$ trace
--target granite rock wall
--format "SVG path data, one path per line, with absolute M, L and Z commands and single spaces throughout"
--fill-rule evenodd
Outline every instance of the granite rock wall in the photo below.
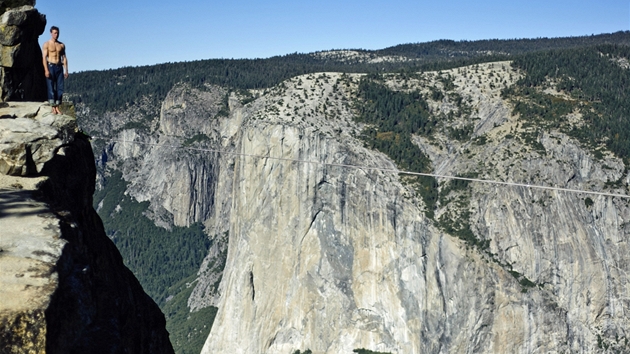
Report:
M 44 31 L 46 24 L 46 17 L 33 7 L 35 1 L 27 2 L 22 6 L 7 8 L 0 17 L 0 84 L 2 101 L 46 101 L 46 87 L 42 57 L 42 52 L 37 39 Z M 2 5 L 20 5 L 8 2 Z
M 62 115 L 52 115 L 50 107 L 40 103 L 16 104 L 11 103 L 0 111 L 10 118 L 0 118 L 0 130 L 1 166 L 14 166 L 0 175 L 0 293 L 0 353 L 173 353 L 163 314 L 125 265 L 113 242 L 106 235 L 101 221 L 92 206 L 96 170 L 90 142 L 78 129 L 74 118 Z M 13 118 L 11 112 L 19 112 L 19 117 Z M 12 154 L 24 158 L 11 158 Z

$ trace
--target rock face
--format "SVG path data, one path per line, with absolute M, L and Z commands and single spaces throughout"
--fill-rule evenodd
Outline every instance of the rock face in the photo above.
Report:
M 244 104 L 235 93 L 229 97 L 227 117 L 219 114 L 222 99 L 218 87 L 205 90 L 175 88 L 162 105 L 162 112 L 143 128 L 125 129 L 123 116 L 133 122 L 134 112 L 116 112 L 118 127 L 110 127 L 111 122 L 90 121 L 90 130 L 106 133 L 99 162 L 120 169 L 130 185 L 126 193 L 150 202 L 155 222 L 183 224 L 202 220 L 211 234 L 228 236 L 227 261 L 222 275 L 211 271 L 220 249 L 212 249 L 199 272 L 199 279 L 188 303 L 191 310 L 215 304 L 220 308 L 202 353 L 287 353 L 309 349 L 316 353 L 350 353 L 357 348 L 396 353 L 500 353 L 628 351 L 627 292 L 630 286 L 629 231 L 630 209 L 626 198 L 471 182 L 465 188 L 449 190 L 449 180 L 440 179 L 441 197 L 432 220 L 424 214 L 427 206 L 413 185 L 393 171 L 396 164 L 383 154 L 367 148 L 357 136 L 364 126 L 353 119 L 356 113 L 350 103 L 356 97 L 360 75 L 324 73 L 298 76 L 271 89 L 250 92 L 254 100 Z M 393 90 L 442 91 L 429 101 L 432 113 L 447 120 L 430 140 L 416 135 L 414 142 L 430 157 L 435 173 L 446 175 L 474 174 L 482 179 L 601 191 L 612 181 L 621 181 L 613 192 L 628 194 L 628 176 L 624 162 L 608 153 L 598 157 L 566 134 L 550 130 L 523 140 L 514 136 L 532 136 L 493 83 L 513 84 L 520 76 L 506 63 L 492 63 L 406 78 L 391 75 L 383 81 Z M 476 244 L 467 241 L 445 226 L 465 216 Z M 471 139 L 450 139 L 449 130 L 470 127 Z M 469 114 L 457 116 L 456 96 L 466 103 Z M 445 88 L 447 77 L 453 87 Z
M 34 1 L 26 1 L 23 6 L 16 7 L 15 1 L 9 2 L 12 7 L 5 11 L 2 7 L 8 4 L 0 4 L 0 8 L 3 12 L 0 18 L 0 86 L 2 90 L 0 98 L 4 101 L 46 101 L 46 87 L 41 49 L 38 42 L 38 38 L 44 31 L 46 23 L 46 17 L 33 8 Z
M 15 113 L 19 117 L 0 119 L 0 134 L 3 150 L 0 160 L 5 168 L 0 176 L 0 296 L 0 352 L 5 353 L 173 353 L 163 315 L 153 301 L 145 294 L 137 280 L 125 266 L 115 246 L 104 233 L 101 221 L 92 206 L 92 195 L 94 191 L 95 167 L 90 143 L 83 134 L 79 133 L 74 118 L 61 115 L 52 115 L 49 107 L 34 103 L 10 104 L 2 110 Z
M 13 102 L 0 109 L 0 117 L 15 119 L 1 119 L 0 123 L 3 129 L 0 133 L 0 173 L 7 175 L 27 176 L 41 173 L 45 164 L 52 159 L 59 149 L 70 141 L 76 132 L 76 125 L 72 117 L 66 116 L 43 115 L 39 113 L 50 109 L 45 104 Z
M 35 6 L 37 1 L 33 0 L 0 0 L 0 13 L 4 13 L 8 8 L 13 8 L 25 6 Z

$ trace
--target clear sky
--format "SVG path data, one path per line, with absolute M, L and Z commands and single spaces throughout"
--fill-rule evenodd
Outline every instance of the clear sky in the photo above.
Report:
M 66 43 L 70 72 L 216 58 L 263 58 L 296 52 L 303 53 L 333 49 L 380 49 L 398 44 L 424 42 L 441 39 L 466 40 L 575 36 L 608 33 L 630 29 L 630 0 L 477 0 L 387 0 L 276 0 L 272 1 L 240 0 L 192 0 L 186 1 L 166 0 L 37 0 L 36 8 L 48 17 L 47 29 L 40 38 L 41 43 L 50 38 L 48 29 L 52 24 L 60 27 L 60 40 Z

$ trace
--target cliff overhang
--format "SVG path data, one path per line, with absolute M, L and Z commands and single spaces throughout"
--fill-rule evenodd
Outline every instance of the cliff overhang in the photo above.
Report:
M 44 352 L 49 353 L 90 352 L 133 353 L 173 353 L 165 327 L 164 316 L 133 275 L 124 265 L 116 247 L 106 235 L 101 221 L 92 206 L 96 170 L 89 138 L 80 132 L 73 117 L 65 115 L 52 115 L 50 106 L 38 102 L 22 103 L 10 102 L 0 109 L 0 242 L 0 317 L 0 353 Z

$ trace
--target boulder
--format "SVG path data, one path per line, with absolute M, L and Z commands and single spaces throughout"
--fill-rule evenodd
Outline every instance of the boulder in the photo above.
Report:
M 44 72 L 42 65 L 42 52 L 37 39 L 44 31 L 46 24 L 46 17 L 38 12 L 32 5 L 26 4 L 20 7 L 12 7 L 0 16 L 0 81 L 1 93 L 0 98 L 4 101 L 46 101 L 46 88 Z
M 41 51 L 37 43 L 31 42 L 23 42 L 25 43 L 20 43 L 14 46 L 2 46 L 0 66 L 27 70 L 42 67 L 41 56 L 40 57 Z
M 35 0 L 0 0 L 0 13 L 4 13 L 7 9 L 15 8 L 25 6 L 35 6 L 36 2 Z
M 0 173 L 5 175 L 26 176 L 40 173 L 47 162 L 51 160 L 58 152 L 61 147 L 72 142 L 75 134 L 78 130 L 75 119 L 65 115 L 51 115 L 49 106 L 41 103 L 24 104 L 17 106 L 10 103 L 8 107 L 0 109 L 0 116 L 11 116 L 6 111 L 12 109 L 11 105 L 15 107 L 15 113 L 25 116 L 12 119 L 0 119 Z
M 19 39 L 22 39 L 23 31 L 18 26 L 10 25 L 0 25 L 0 43 L 3 47 L 6 46 L 13 46 L 18 43 Z

